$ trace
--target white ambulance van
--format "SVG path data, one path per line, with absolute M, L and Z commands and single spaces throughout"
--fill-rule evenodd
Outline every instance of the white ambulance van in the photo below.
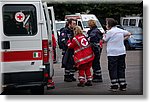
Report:
M 0 0 L 0 20 L 1 28 L 0 26 L 1 42 L 1 53 L 2 57 L 1 61 L 2 67 L 2 74 L 3 80 L 2 87 L 5 91 L 5 89 L 16 88 L 29 88 L 33 94 L 44 94 L 44 86 L 47 85 L 47 79 L 48 75 L 51 79 L 52 78 L 54 73 L 53 71 L 52 48 L 52 42 L 51 29 L 48 11 L 46 3 L 42 3 L 41 0 Z
M 71 15 L 67 15 L 65 16 L 65 20 L 69 19 L 73 19 L 77 20 L 77 25 L 81 27 L 83 29 L 83 33 L 86 35 L 88 30 L 90 29 L 88 25 L 88 20 L 92 19 L 96 21 L 96 24 L 99 30 L 103 33 L 105 32 L 104 29 L 103 29 L 101 24 L 97 18 L 94 14 L 83 14 L 78 13 Z

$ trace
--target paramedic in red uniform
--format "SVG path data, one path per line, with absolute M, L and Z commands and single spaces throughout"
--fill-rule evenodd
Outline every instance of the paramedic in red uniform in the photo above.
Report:
M 74 36 L 72 40 L 68 40 L 68 48 L 73 49 L 74 49 L 74 56 L 73 56 L 75 63 L 75 65 L 79 71 L 79 75 L 78 80 L 79 78 L 79 84 L 78 82 L 77 86 L 82 87 L 85 85 L 88 86 L 92 86 L 92 77 L 90 69 L 92 67 L 92 63 L 94 59 L 94 54 L 91 47 L 83 34 L 83 33 L 80 27 L 79 26 L 75 26 L 73 30 L 74 30 Z M 85 82 L 85 77 L 86 75 L 87 82 Z

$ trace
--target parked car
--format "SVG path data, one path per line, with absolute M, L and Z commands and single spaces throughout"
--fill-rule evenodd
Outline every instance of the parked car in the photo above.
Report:
M 124 27 L 120 25 L 115 25 L 119 28 L 125 30 L 125 28 Z
M 132 33 L 129 39 L 128 37 L 128 40 L 124 40 L 126 41 L 124 42 L 127 50 L 138 48 L 143 48 L 143 32 L 142 28 L 134 26 L 123 26 L 123 28 Z

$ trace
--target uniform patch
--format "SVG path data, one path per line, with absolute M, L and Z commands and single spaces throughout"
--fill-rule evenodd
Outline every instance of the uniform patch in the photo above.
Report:
M 60 34 L 63 36 L 66 34 L 62 33 Z
M 83 46 L 87 46 L 88 45 L 88 41 L 84 38 L 82 38 L 81 41 L 81 45 Z

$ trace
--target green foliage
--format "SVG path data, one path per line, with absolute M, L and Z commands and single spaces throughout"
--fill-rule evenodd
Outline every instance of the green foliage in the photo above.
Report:
M 142 16 L 143 12 L 143 2 L 139 4 L 135 3 L 135 4 L 124 3 L 124 4 L 119 3 L 121 4 L 109 3 L 111 4 L 96 3 L 86 4 L 88 3 L 80 4 L 75 3 L 77 4 L 58 3 L 56 4 L 48 4 L 48 6 L 53 6 L 54 8 L 55 16 L 57 20 L 64 20 L 65 15 L 69 14 L 82 13 L 87 13 L 87 11 L 89 11 L 88 13 L 95 14 L 102 23 L 104 23 L 106 18 L 112 17 L 119 21 L 120 21 L 120 17 L 122 17 L 126 15 L 131 15 L 136 14 L 134 15 L 141 14 Z

